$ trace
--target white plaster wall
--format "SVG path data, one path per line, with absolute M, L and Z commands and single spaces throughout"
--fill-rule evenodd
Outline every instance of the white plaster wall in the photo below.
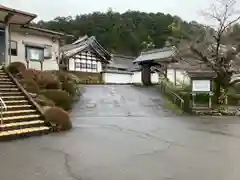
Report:
M 167 80 L 168 78 L 170 82 L 174 83 L 175 82 L 174 69 L 167 69 Z
M 75 71 L 75 60 L 72 58 L 70 58 L 69 61 L 69 65 L 68 70 L 71 71 Z
M 153 84 L 155 84 L 159 83 L 159 74 L 157 73 L 151 73 L 151 83 Z
M 174 71 L 176 71 L 176 85 L 189 84 L 190 84 L 190 79 L 188 75 L 187 75 L 185 70 L 181 70 L 167 69 L 167 78 L 168 78 L 170 82 L 175 83 L 175 78 Z
M 131 82 L 132 75 L 130 74 L 123 74 L 113 73 L 105 72 L 101 74 L 103 75 L 102 76 L 105 83 L 123 84 L 130 84 Z
M 132 74 L 124 74 L 112 73 L 106 72 L 101 74 L 105 83 L 109 83 L 122 84 L 142 84 L 141 73 L 142 72 L 135 72 Z M 159 81 L 159 77 L 158 73 L 152 73 L 151 76 L 151 81 L 153 84 L 157 84 Z
M 17 56 L 11 56 L 10 58 L 12 63 L 13 62 L 19 61 L 26 64 L 25 51 L 25 46 L 22 41 L 26 41 L 31 42 L 37 44 L 43 44 L 52 46 L 52 58 L 50 59 L 45 59 L 43 63 L 43 70 L 58 70 L 59 68 L 58 63 L 56 59 L 57 55 L 59 58 L 59 42 L 57 39 L 55 43 L 54 41 L 53 43 L 52 38 L 44 36 L 30 35 L 28 33 L 28 35 L 18 32 L 10 32 L 11 40 L 17 41 Z M 38 62 L 30 61 L 29 66 L 29 68 L 38 69 L 40 70 L 41 68 L 41 64 Z
M 188 75 L 187 76 L 186 71 L 182 70 L 176 70 L 176 84 L 179 85 L 186 84 L 186 85 L 190 84 L 190 79 Z
M 131 83 L 136 84 L 142 84 L 141 74 L 141 70 L 140 72 L 134 72 L 131 79 Z
M 97 63 L 97 70 L 98 72 L 102 72 L 102 64 L 99 60 Z

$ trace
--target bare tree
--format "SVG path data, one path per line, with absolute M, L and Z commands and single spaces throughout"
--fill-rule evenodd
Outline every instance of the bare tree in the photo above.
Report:
M 239 11 L 235 10 L 236 0 L 216 0 L 216 3 L 211 6 L 209 10 L 203 13 L 204 17 L 206 17 L 213 22 L 213 24 L 206 26 L 199 27 L 199 24 L 195 25 L 195 29 L 192 34 L 183 40 L 181 42 L 179 46 L 179 54 L 182 60 L 185 60 L 190 58 L 195 60 L 195 62 L 199 63 L 203 63 L 216 72 L 217 77 L 215 83 L 216 86 L 215 93 L 218 100 L 221 96 L 221 88 L 225 90 L 223 96 L 226 92 L 230 84 L 231 78 L 235 71 L 233 66 L 235 61 L 238 56 L 237 49 L 232 42 L 226 41 L 228 34 L 229 28 L 240 20 L 240 15 Z

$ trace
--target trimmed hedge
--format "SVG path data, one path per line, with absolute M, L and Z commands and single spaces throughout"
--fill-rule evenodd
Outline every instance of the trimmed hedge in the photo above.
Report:
M 61 87 L 60 81 L 59 80 L 57 76 L 50 72 L 41 72 L 39 73 L 38 73 L 36 81 L 40 88 L 43 89 L 60 89 Z
M 38 95 L 35 99 L 38 104 L 42 106 L 47 106 L 54 107 L 55 105 L 54 101 L 51 100 L 47 98 L 43 95 Z
M 59 131 L 63 131 L 70 130 L 72 127 L 72 123 L 67 112 L 66 112 L 60 108 L 56 107 L 55 107 L 48 109 L 44 114 L 44 115 L 47 121 L 51 123 L 56 129 L 55 130 Z
M 34 93 L 38 94 L 40 91 L 40 89 L 37 84 L 33 79 L 21 79 L 20 82 L 24 88 L 24 90 L 25 88 L 27 92 Z
M 15 75 L 16 74 L 17 74 L 24 71 L 25 69 L 26 71 L 26 67 L 25 64 L 24 64 L 20 62 L 12 62 L 8 67 L 9 72 Z
M 62 84 L 62 90 L 66 91 L 67 92 L 73 97 L 75 97 L 77 92 L 76 89 L 76 85 L 71 81 L 64 81 Z
M 62 71 L 56 71 L 54 72 L 53 72 L 58 78 L 60 81 L 61 82 L 63 82 L 71 80 L 71 76 L 70 78 L 69 73 Z
M 65 110 L 70 110 L 71 108 L 72 102 L 72 98 L 69 94 L 69 93 L 62 90 L 43 90 L 45 91 L 41 91 L 40 94 L 43 95 L 47 98 L 53 101 L 57 107 L 63 108 Z
M 70 80 L 71 79 L 74 83 L 75 84 L 80 84 L 81 82 L 81 80 L 75 75 L 71 73 L 69 73 Z
M 20 73 L 20 78 L 25 79 L 32 79 L 32 80 L 36 81 L 39 73 L 41 73 L 41 71 L 33 69 L 27 69 L 25 70 Z

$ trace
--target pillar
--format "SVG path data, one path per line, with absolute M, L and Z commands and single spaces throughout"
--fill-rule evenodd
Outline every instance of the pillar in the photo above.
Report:
M 9 63 L 9 51 L 8 53 L 9 49 L 9 25 L 10 24 L 6 23 L 5 28 L 5 60 L 4 65 L 8 65 Z
M 142 78 L 141 76 L 142 80 L 143 85 L 151 85 L 151 71 L 150 67 L 152 67 L 148 64 L 143 64 L 142 67 L 142 73 L 141 71 Z

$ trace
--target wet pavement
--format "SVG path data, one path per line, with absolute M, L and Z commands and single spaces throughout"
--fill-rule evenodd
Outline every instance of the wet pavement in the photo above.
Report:
M 145 88 L 130 86 L 100 85 L 92 86 L 85 87 L 85 92 L 80 102 L 75 107 L 71 113 L 73 121 L 74 127 L 72 131 L 63 133 L 51 134 L 46 136 L 29 138 L 0 144 L 0 165 L 1 180 L 239 180 L 240 176 L 240 120 L 236 117 L 200 117 L 178 116 L 166 108 L 163 98 L 159 94 L 154 88 Z

